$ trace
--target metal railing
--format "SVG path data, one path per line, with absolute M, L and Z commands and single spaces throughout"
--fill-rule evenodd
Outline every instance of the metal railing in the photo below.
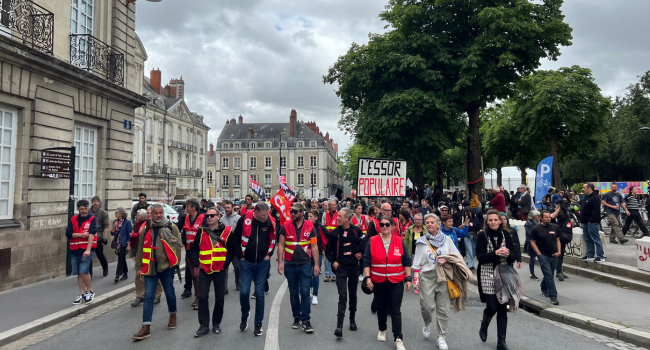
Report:
M 222 184 L 222 188 L 229 188 L 229 184 Z
M 70 34 L 70 63 L 75 66 L 101 76 L 112 83 L 120 86 L 124 86 L 124 55 L 109 45 L 89 34 Z
M 153 166 L 147 166 L 146 171 L 147 174 L 161 174 L 162 170 L 160 166 L 156 165 L 151 165 Z
M 158 143 L 159 145 L 163 145 L 163 137 L 158 137 Z
M 48 54 L 53 54 L 54 30 L 54 14 L 42 7 L 28 0 L 2 0 L 0 3 L 0 33 L 4 33 L 28 46 Z
M 204 150 L 205 149 L 201 148 L 200 147 L 199 152 L 202 156 L 204 154 Z
M 152 144 L 153 140 L 153 135 L 147 135 L 146 137 L 146 141 L 149 142 L 151 142 Z

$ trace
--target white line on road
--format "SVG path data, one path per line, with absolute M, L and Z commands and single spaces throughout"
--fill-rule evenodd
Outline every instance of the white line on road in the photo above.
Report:
M 280 310 L 283 298 L 284 295 L 288 286 L 287 280 L 285 279 L 275 296 L 270 312 L 267 332 L 264 350 L 280 350 L 279 346 L 278 331 L 279 324 Z

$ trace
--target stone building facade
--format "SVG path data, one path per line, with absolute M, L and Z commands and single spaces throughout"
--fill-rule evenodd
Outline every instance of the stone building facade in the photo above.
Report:
M 103 207 L 110 211 L 120 206 L 130 208 L 133 185 L 133 130 L 128 128 L 134 122 L 134 109 L 150 102 L 137 91 L 142 81 L 142 67 L 136 63 L 135 2 L 130 0 L 80 1 L 38 0 L 3 1 L 0 10 L 0 224 L 0 291 L 66 274 L 67 244 L 64 230 L 67 225 L 70 179 L 42 178 L 41 151 L 53 147 L 76 147 L 74 200 L 89 199 L 96 195 L 101 197 Z M 106 249 L 108 258 L 112 260 L 110 249 Z M 26 20 L 32 26 L 21 26 Z
M 134 169 L 134 184 L 132 196 L 137 197 L 138 193 L 144 192 L 152 199 L 203 197 L 207 196 L 205 176 L 207 165 L 207 136 L 210 128 L 205 124 L 203 116 L 190 111 L 184 99 L 184 79 L 172 79 L 162 88 L 162 72 L 158 69 L 152 69 L 149 77 L 143 77 L 142 94 L 149 100 L 147 104 L 136 109 L 134 126 L 135 132 L 133 165 Z
M 329 136 L 328 132 L 324 137 L 315 122 L 303 122 L 298 120 L 296 111 L 292 109 L 288 123 L 244 123 L 241 116 L 227 120 L 217 141 L 215 152 L 215 167 L 214 174 L 208 173 L 208 177 L 213 179 L 215 186 L 215 196 L 231 199 L 241 198 L 250 192 L 249 176 L 251 176 L 263 187 L 268 198 L 280 188 L 276 170 L 279 166 L 282 174 L 287 176 L 287 183 L 308 198 L 325 198 L 336 194 L 337 189 L 342 189 L 342 179 L 337 173 L 338 157 L 338 146 Z

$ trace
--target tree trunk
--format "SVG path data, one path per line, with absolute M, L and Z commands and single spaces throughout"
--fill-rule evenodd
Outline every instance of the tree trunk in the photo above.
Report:
M 553 170 L 552 183 L 555 188 L 560 189 L 562 188 L 561 180 L 561 176 L 560 174 L 559 163 L 557 145 L 557 139 L 556 135 L 552 134 L 551 137 L 551 154 L 553 157 Z
M 481 199 L 484 186 L 484 179 L 478 181 L 483 175 L 481 160 L 481 146 L 479 129 L 480 127 L 480 121 L 479 119 L 480 109 L 478 105 L 468 107 L 467 113 L 469 118 L 469 133 L 467 137 L 467 150 L 466 179 L 468 190 L 468 198 L 471 198 L 474 190 L 477 194 Z
M 437 184 L 440 188 L 441 191 L 444 186 L 443 183 L 443 178 L 444 174 L 443 169 L 442 162 L 443 161 L 439 160 L 437 162 L 437 171 L 436 186 Z
M 449 173 L 446 173 L 447 183 L 447 185 L 445 187 L 449 189 L 451 186 L 451 182 Z
M 414 178 L 414 183 L 417 187 L 419 189 L 423 189 L 424 187 L 424 176 L 422 167 L 419 161 L 415 160 L 414 163 L 414 173 L 415 171 Z
M 502 180 L 502 170 L 500 165 L 497 165 L 496 171 L 497 177 L 497 186 L 501 186 L 503 185 Z

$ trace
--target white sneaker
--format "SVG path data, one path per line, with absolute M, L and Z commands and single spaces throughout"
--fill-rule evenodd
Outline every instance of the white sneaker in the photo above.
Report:
M 360 282 L 363 282 L 364 276 L 360 275 L 358 278 L 359 283 Z
M 385 342 L 386 340 L 386 331 L 379 331 L 377 338 L 378 341 Z
M 444 338 L 440 337 L 439 337 L 437 342 L 439 350 L 447 350 L 448 348 L 448 346 Z
M 406 350 L 405 346 L 404 345 L 402 340 L 401 339 L 397 339 L 395 342 L 396 348 L 398 350 Z
M 317 296 L 313 296 L 312 301 L 312 305 L 318 305 L 318 300 Z
M 422 333 L 425 338 L 429 338 L 431 334 L 431 331 L 428 325 L 425 325 L 422 329 Z

